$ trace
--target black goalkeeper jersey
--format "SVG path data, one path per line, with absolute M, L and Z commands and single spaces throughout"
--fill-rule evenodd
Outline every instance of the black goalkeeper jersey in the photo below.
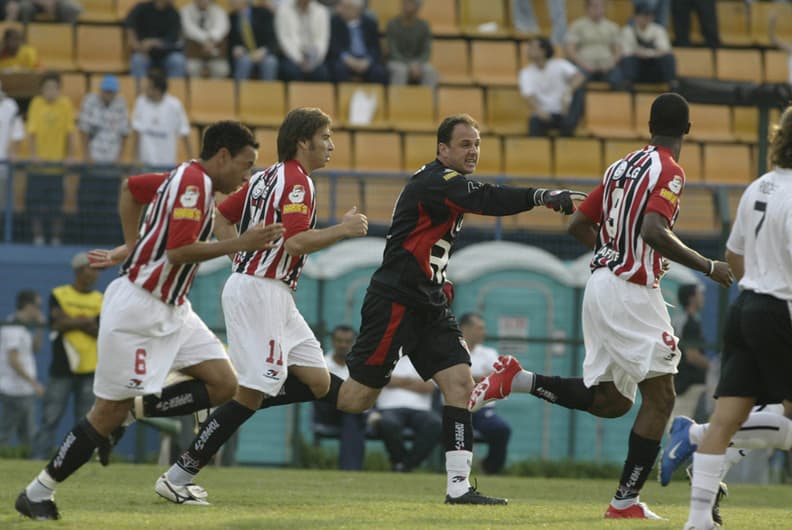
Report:
M 374 293 L 405 304 L 446 305 L 446 300 L 442 287 L 446 279 L 446 269 L 456 236 L 461 229 L 463 218 L 465 212 L 494 216 L 512 215 L 533 208 L 533 189 L 492 185 L 471 180 L 436 160 L 425 165 L 412 176 L 397 199 L 381 265 L 373 275 L 370 288 Z

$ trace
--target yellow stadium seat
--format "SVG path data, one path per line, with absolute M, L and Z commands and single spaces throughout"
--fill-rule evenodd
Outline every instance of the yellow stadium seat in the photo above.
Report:
M 77 70 L 74 60 L 74 29 L 72 25 L 68 24 L 44 23 L 30 23 L 27 28 L 27 42 L 37 49 L 42 68 L 63 71 Z
M 384 32 L 390 20 L 401 12 L 401 2 L 397 2 L 392 0 L 368 0 L 368 9 L 375 14 L 379 25 L 380 32 Z
M 338 119 L 337 112 L 335 90 L 335 85 L 331 83 L 322 83 L 300 82 L 293 81 L 288 84 L 287 89 L 287 111 L 299 107 L 318 107 L 333 118 L 334 122 Z
M 362 172 L 398 172 L 402 171 L 401 139 L 399 133 L 385 132 L 359 131 L 353 135 L 353 165 L 356 170 Z
M 278 161 L 277 144 L 277 129 L 258 127 L 254 130 L 256 140 L 259 144 L 258 153 L 258 158 L 255 164 L 255 168 L 263 168 L 272 165 Z
M 640 138 L 647 139 L 650 137 L 649 128 L 649 117 L 652 103 L 657 96 L 656 94 L 642 93 L 636 93 L 634 101 L 635 119 L 635 129 Z
M 192 158 L 196 158 L 199 156 L 201 147 L 201 133 L 200 128 L 196 126 L 191 126 L 189 137 L 190 141 L 191 153 L 186 153 L 184 143 L 181 137 L 177 140 L 177 161 L 180 162 L 188 160 Z
M 770 83 L 789 83 L 790 79 L 790 70 L 789 66 L 790 56 L 788 52 L 781 50 L 771 50 L 769 49 L 764 51 L 764 81 Z
M 715 73 L 712 51 L 708 48 L 674 48 L 673 52 L 676 59 L 677 69 L 677 75 L 681 77 L 691 77 L 710 78 L 714 77 Z
M 724 105 L 719 105 L 697 104 L 690 104 L 690 117 L 691 127 L 689 137 L 690 139 L 707 141 L 733 141 L 736 139 L 732 130 L 732 119 L 730 106 Z
M 686 183 L 693 183 L 704 181 L 703 166 L 703 159 L 702 144 L 694 142 L 685 142 L 682 147 L 679 161 L 678 162 L 685 171 Z
M 77 65 L 81 70 L 89 72 L 123 72 L 128 70 L 128 63 L 124 47 L 124 37 L 122 28 L 118 26 L 97 26 L 81 24 L 77 26 Z
M 647 144 L 639 139 L 632 140 L 614 139 L 605 139 L 604 146 L 604 150 L 603 169 L 610 166 L 615 161 L 619 160 L 630 153 L 639 150 Z
M 238 84 L 239 98 L 238 116 L 242 122 L 256 127 L 261 126 L 278 127 L 286 114 L 286 107 L 285 84 L 280 81 L 268 81 L 248 80 Z
M 609 0 L 606 4 L 606 17 L 621 27 L 622 27 L 629 23 L 634 13 L 633 0 Z
M 139 0 L 116 0 L 116 10 L 119 21 L 120 20 L 124 21 L 134 6 L 139 3 Z
M 189 105 L 189 116 L 192 122 L 207 124 L 221 120 L 236 119 L 236 94 L 234 82 L 230 79 L 197 79 L 191 80 L 188 97 Z
M 674 231 L 682 234 L 713 235 L 719 232 L 719 225 L 715 210 L 712 191 L 705 189 L 686 189 L 681 196 L 679 216 L 674 227 Z
M 125 98 L 130 114 L 131 114 L 133 108 L 137 97 L 137 92 L 134 78 L 130 75 L 118 75 L 117 77 L 119 81 L 119 93 Z M 98 93 L 101 82 L 105 74 L 92 74 L 89 79 L 89 91 Z
M 472 83 L 470 71 L 470 66 L 468 44 L 465 40 L 461 39 L 442 40 L 434 39 L 432 45 L 432 53 L 431 60 L 432 64 L 439 74 L 440 83 L 445 84 L 459 84 L 466 85 Z
M 411 173 L 417 171 L 421 166 L 434 160 L 436 156 L 436 134 L 428 133 L 408 133 L 404 134 L 404 152 L 403 167 L 405 171 Z
M 167 80 L 168 87 L 167 91 L 182 102 L 187 112 L 189 113 L 191 101 L 188 95 L 188 78 L 171 78 Z
M 392 127 L 400 131 L 431 131 L 436 129 L 436 124 L 434 92 L 432 88 L 427 86 L 405 85 L 389 85 L 387 91 L 388 121 Z
M 517 49 L 514 43 L 510 41 L 490 41 L 478 39 L 471 42 L 471 69 L 473 80 L 480 85 L 500 85 L 517 86 Z
M 451 36 L 455 37 L 461 34 L 458 22 L 458 17 L 457 4 L 456 0 L 432 0 L 423 3 L 420 9 L 419 16 L 427 21 L 430 25 L 433 35 L 440 36 Z
M 503 150 L 501 137 L 493 135 L 481 135 L 481 146 L 479 159 L 476 171 L 476 175 L 490 176 L 501 175 L 503 172 Z
M 338 170 L 348 170 L 353 168 L 352 149 L 352 139 L 349 131 L 333 131 L 331 139 L 334 145 L 334 149 L 331 160 L 328 164 L 327 170 L 333 171 Z
M 586 127 L 589 132 L 596 136 L 610 138 L 634 138 L 640 135 L 636 130 L 632 96 L 629 92 L 598 92 L 586 91 L 585 115 Z
M 749 9 L 747 4 L 742 1 L 719 1 L 715 3 L 716 5 L 719 34 L 721 42 L 726 45 L 747 45 L 751 43 L 750 29 L 748 15 Z
M 526 134 L 528 121 L 531 111 L 531 107 L 521 95 L 517 88 L 497 87 L 490 87 L 487 91 L 486 97 L 487 107 L 487 124 L 490 130 L 498 134 Z
M 569 25 L 579 18 L 585 16 L 586 12 L 586 0 L 566 0 L 566 15 L 568 23 Z
M 79 111 L 80 108 L 87 89 L 86 86 L 87 85 L 85 75 L 81 73 L 65 73 L 61 75 L 61 93 L 67 96 L 71 99 L 76 111 Z
M 440 122 L 447 116 L 460 113 L 466 113 L 473 117 L 479 124 L 484 132 L 487 128 L 484 122 L 485 115 L 484 110 L 484 97 L 482 88 L 472 87 L 444 87 L 442 86 L 437 88 L 437 121 Z
M 554 161 L 553 165 L 556 178 L 561 179 L 584 179 L 595 180 L 600 178 L 605 168 L 603 164 L 601 143 L 598 139 L 584 138 L 556 138 L 554 144 Z
M 745 81 L 750 82 L 759 83 L 763 80 L 762 67 L 762 61 L 761 52 L 756 49 L 734 49 L 719 48 L 715 50 L 716 79 L 735 81 Z
M 115 0 L 81 0 L 80 3 L 82 10 L 79 17 L 79 22 L 96 22 L 103 23 L 116 22 L 118 19 L 117 9 Z
M 552 146 L 550 138 L 541 137 L 507 136 L 504 140 L 504 164 L 503 173 L 509 177 L 529 177 L 548 178 L 553 174 L 552 167 Z
M 758 140 L 758 111 L 756 107 L 752 106 L 735 106 L 733 109 L 734 135 L 739 141 L 751 143 L 756 143 Z
M 460 26 L 463 34 L 476 37 L 505 37 L 511 35 L 511 26 L 508 19 L 505 0 L 491 0 L 487 1 L 477 0 L 459 0 L 460 16 Z
M 387 128 L 385 91 L 383 85 L 370 83 L 366 84 L 360 83 L 338 83 L 337 103 L 338 115 L 335 119 L 345 127 L 364 129 L 382 129 Z M 351 99 L 357 91 L 363 91 L 368 97 L 376 99 L 376 107 L 369 123 L 351 123 L 350 118 L 350 105 Z
M 704 162 L 704 180 L 709 183 L 747 184 L 756 177 L 754 167 L 751 161 L 750 146 L 738 144 L 724 144 L 708 143 L 703 146 Z
M 754 44 L 765 46 L 773 44 L 770 39 L 770 22 L 774 17 L 775 34 L 778 39 L 785 42 L 792 42 L 792 6 L 784 2 L 750 2 L 750 8 L 751 30 L 751 38 Z

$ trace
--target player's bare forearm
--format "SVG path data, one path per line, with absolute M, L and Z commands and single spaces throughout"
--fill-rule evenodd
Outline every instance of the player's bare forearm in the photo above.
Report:
M 168 249 L 166 252 L 168 259 L 171 263 L 178 265 L 188 263 L 198 263 L 224 255 L 232 255 L 241 250 L 237 237 L 221 241 L 203 242 L 197 241 L 193 243 L 172 249 Z
M 299 256 L 309 254 L 325 248 L 346 237 L 343 225 L 339 224 L 322 229 L 312 229 L 304 231 L 294 235 L 286 240 L 284 244 L 285 250 L 292 256 Z
M 124 242 L 130 252 L 135 245 L 138 237 L 138 230 L 140 218 L 144 208 L 144 205 L 138 203 L 135 199 L 128 187 L 128 179 L 124 179 L 122 183 L 118 206 L 119 215 L 121 222 Z
M 644 241 L 665 258 L 706 274 L 710 272 L 710 261 L 699 253 L 685 245 L 672 231 L 668 226 L 667 220 L 657 213 L 651 212 L 645 216 L 641 234 Z
M 574 237 L 589 249 L 595 250 L 598 230 L 598 226 L 589 218 L 579 210 L 573 214 L 567 229 L 568 233 Z
M 238 237 L 237 227 L 227 219 L 219 210 L 215 209 L 215 221 L 213 231 L 214 234 L 217 239 L 222 241 Z

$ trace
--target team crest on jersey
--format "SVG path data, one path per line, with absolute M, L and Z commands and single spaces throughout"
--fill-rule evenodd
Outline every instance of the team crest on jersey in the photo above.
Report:
M 263 193 L 266 186 L 266 184 L 262 178 L 256 185 L 255 185 L 252 191 L 252 197 L 253 199 L 257 199 L 261 197 Z
M 682 177 L 678 175 L 675 175 L 672 180 L 668 183 L 668 187 L 670 191 L 677 195 L 681 192 L 682 188 Z
M 628 162 L 622 159 L 614 170 L 613 175 L 613 179 L 616 180 L 620 179 L 625 173 L 628 165 Z
M 198 200 L 200 196 L 200 191 L 198 186 L 192 185 L 188 185 L 182 194 L 179 198 L 179 202 L 183 207 L 188 208 L 194 208 L 197 204 Z
M 289 193 L 288 197 L 291 203 L 303 203 L 305 195 L 305 189 L 302 185 L 296 184 L 293 188 L 291 192 Z

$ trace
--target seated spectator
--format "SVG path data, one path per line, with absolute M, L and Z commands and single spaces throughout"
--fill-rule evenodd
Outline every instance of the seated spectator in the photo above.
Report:
M 366 415 L 342 412 L 329 403 L 322 401 L 314 401 L 314 419 L 316 423 L 340 427 L 339 469 L 346 470 L 362 470 L 365 448 Z M 355 330 L 349 326 L 339 325 L 332 332 L 331 337 L 333 348 L 325 357 L 326 363 L 330 372 L 345 380 L 349 377 L 349 372 L 345 362 L 356 336 Z
M 39 67 L 39 63 L 38 54 L 35 48 L 24 43 L 24 37 L 20 29 L 13 27 L 9 27 L 3 32 L 2 48 L 0 48 L 0 70 L 33 70 Z
M 557 129 L 562 136 L 572 136 L 583 111 L 583 90 L 584 76 L 575 65 L 565 59 L 553 58 L 554 48 L 550 41 L 543 37 L 535 37 L 527 43 L 528 58 L 532 62 L 519 72 L 519 87 L 521 94 L 534 110 L 529 120 L 529 136 L 546 136 L 549 130 Z
M 488 442 L 489 448 L 488 454 L 482 463 L 482 470 L 488 474 L 494 474 L 502 471 L 506 461 L 508 444 L 511 432 L 510 426 L 503 418 L 498 415 L 494 401 L 473 414 L 473 427 Z M 467 313 L 460 316 L 459 325 L 470 352 L 471 362 L 471 369 L 474 380 L 478 381 L 490 374 L 493 370 L 493 364 L 498 361 L 498 352 L 492 348 L 483 345 L 486 335 L 486 325 L 481 315 L 474 313 Z
M 586 15 L 574 21 L 570 27 L 566 37 L 566 55 L 583 73 L 587 80 L 605 81 L 609 83 L 612 89 L 623 89 L 623 77 L 619 64 L 621 56 L 621 33 L 617 24 L 605 18 L 605 0 L 586 0 Z
M 331 20 L 330 42 L 328 56 L 328 61 L 333 79 L 337 82 L 357 81 L 379 83 L 387 83 L 387 74 L 382 60 L 377 21 L 371 16 L 364 12 L 364 0 L 340 0 L 337 9 Z
M 719 47 L 720 43 L 715 0 L 671 0 L 671 15 L 675 38 L 673 42 L 674 46 L 683 47 L 691 45 L 690 37 L 691 27 L 691 11 L 696 10 L 702 35 L 708 47 L 713 48 Z
M 207 72 L 210 77 L 219 78 L 228 77 L 230 71 L 227 59 L 227 39 L 230 25 L 227 13 L 212 0 L 195 0 L 181 8 L 180 12 L 185 41 L 185 51 L 187 58 L 187 72 L 190 77 L 203 77 Z
M 250 78 L 253 68 L 257 68 L 257 79 L 272 80 L 277 79 L 279 62 L 277 52 L 278 45 L 275 34 L 273 14 L 268 8 L 252 5 L 252 0 L 232 0 L 232 11 L 230 15 L 229 49 L 234 79 L 240 81 Z
M 513 24 L 515 28 L 518 32 L 531 35 L 535 35 L 540 33 L 540 29 L 538 25 L 533 6 L 535 0 L 511 0 L 511 9 Z M 547 10 L 550 16 L 552 28 L 551 39 L 554 45 L 562 45 L 564 41 L 566 30 L 566 4 L 565 0 L 545 0 Z
M 181 21 L 179 13 L 173 6 L 173 0 L 151 0 L 136 4 L 131 10 L 125 22 L 127 38 L 127 42 L 133 52 L 131 57 L 130 70 L 138 83 L 146 75 L 150 68 L 155 67 L 165 71 L 167 77 L 185 77 L 185 59 L 181 37 Z
M 123 95 L 119 94 L 119 82 L 116 76 L 108 74 L 101 81 L 99 93 L 89 93 L 83 99 L 78 120 L 78 127 L 81 132 L 85 154 L 88 161 L 94 163 L 115 163 L 119 162 L 129 130 L 127 104 Z
M 19 21 L 20 17 L 20 0 L 0 0 L 0 19 L 6 22 L 12 22 Z
M 390 381 L 382 390 L 377 400 L 376 409 L 381 414 L 376 428 L 386 447 L 393 471 L 408 472 L 419 466 L 430 454 L 439 443 L 442 432 L 442 416 L 432 408 L 432 400 L 435 387 L 433 382 L 424 380 L 418 375 L 408 356 L 403 356 L 396 365 L 392 373 Z M 411 449 L 406 448 L 403 432 L 406 427 L 410 427 L 414 433 Z
M 666 28 L 668 27 L 668 20 L 670 12 L 670 6 L 671 0 L 633 0 L 634 7 L 642 4 L 647 6 L 653 15 L 655 22 Z
M 151 71 L 148 76 L 143 93 L 137 97 L 132 116 L 132 125 L 134 148 L 136 162 L 146 166 L 162 169 L 170 169 L 177 164 L 177 140 L 180 136 L 184 143 L 187 159 L 191 158 L 192 149 L 189 138 L 190 124 L 181 101 L 167 92 L 167 79 L 160 71 Z
M 81 9 L 78 1 L 68 0 L 20 0 L 19 4 L 20 18 L 26 24 L 32 22 L 63 22 L 72 24 L 77 22 Z
M 418 18 L 418 13 L 422 0 L 402 0 L 402 13 L 390 20 L 387 26 L 386 35 L 389 56 L 389 60 L 387 64 L 390 75 L 390 83 L 396 85 L 404 85 L 408 83 L 415 83 L 434 87 L 437 83 L 438 74 L 429 62 L 431 51 L 432 35 L 430 26 L 425 20 Z
M 627 25 L 623 29 L 623 50 L 622 67 L 626 83 L 669 83 L 676 78 L 675 62 L 667 32 L 662 26 L 653 22 L 653 13 L 647 4 L 636 4 L 632 23 Z
M 325 62 L 330 41 L 330 15 L 328 9 L 313 0 L 282 0 L 277 9 L 275 16 L 275 28 L 278 44 L 282 54 L 280 65 L 280 78 L 285 81 L 330 81 L 330 76 Z

